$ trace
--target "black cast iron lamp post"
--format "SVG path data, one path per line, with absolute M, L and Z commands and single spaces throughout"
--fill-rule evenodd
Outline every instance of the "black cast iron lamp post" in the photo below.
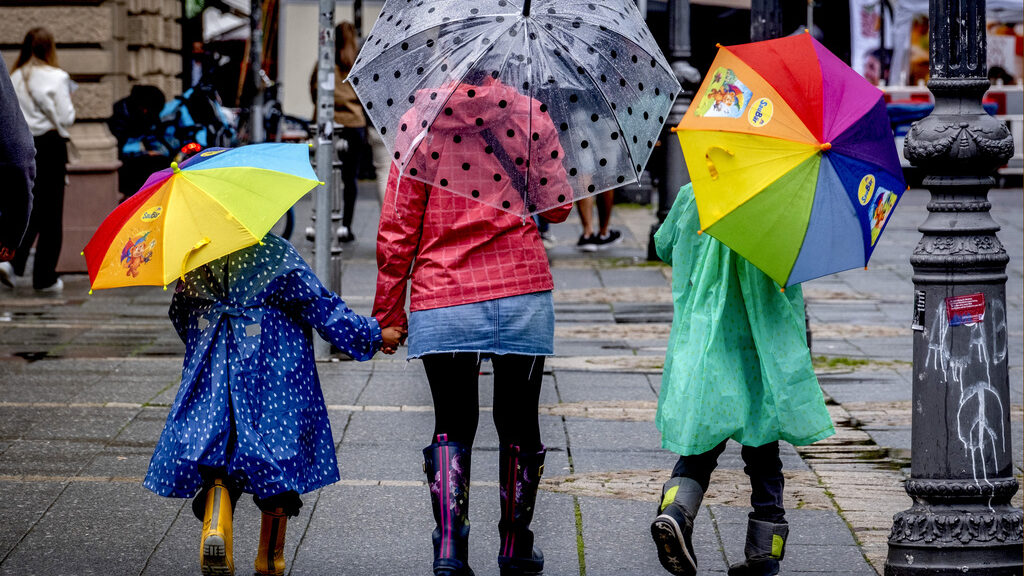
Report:
M 927 219 L 918 229 L 924 234 L 910 259 L 914 269 L 915 311 L 913 326 L 912 471 L 905 487 L 915 504 L 894 517 L 885 570 L 886 576 L 975 574 L 994 575 L 1022 575 L 1022 511 L 1009 503 L 1019 486 L 1013 475 L 1007 354 L 1008 350 L 1005 293 L 1007 254 L 995 234 L 1000 229 L 991 216 L 987 193 L 994 184 L 993 172 L 1012 156 L 1013 140 L 1005 124 L 984 112 L 980 100 L 990 86 L 987 78 L 984 0 L 930 0 L 930 79 L 928 86 L 936 99 L 933 114 L 914 124 L 903 149 L 909 161 L 926 174 L 923 184 L 931 193 Z

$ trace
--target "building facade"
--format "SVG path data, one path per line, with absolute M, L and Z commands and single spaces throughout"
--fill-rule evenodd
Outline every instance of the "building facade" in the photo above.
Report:
M 133 84 L 150 84 L 161 88 L 169 98 L 181 93 L 181 0 L 120 0 L 24 1 L 0 0 L 0 52 L 10 68 L 16 58 L 25 33 L 35 26 L 47 27 L 56 38 L 59 63 L 78 85 L 72 96 L 78 118 L 70 133 L 79 155 L 69 167 L 69 185 L 65 198 L 64 242 L 59 271 L 85 271 L 84 260 L 79 253 L 103 217 L 115 207 L 119 198 L 117 187 L 117 145 L 106 124 L 115 102 L 127 95 Z

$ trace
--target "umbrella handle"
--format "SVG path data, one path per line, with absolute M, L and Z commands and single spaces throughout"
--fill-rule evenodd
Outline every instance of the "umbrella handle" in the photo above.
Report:
M 720 150 L 730 156 L 734 156 L 734 154 L 731 150 L 718 146 L 713 146 L 706 149 L 705 158 L 708 171 L 712 180 L 717 180 L 719 176 L 718 170 L 711 158 L 711 152 L 714 150 Z
M 204 246 L 210 243 L 210 238 L 204 237 L 189 249 L 185 254 L 182 260 L 181 267 L 181 275 L 183 278 L 187 271 L 186 268 L 187 263 L 191 254 L 199 249 Z

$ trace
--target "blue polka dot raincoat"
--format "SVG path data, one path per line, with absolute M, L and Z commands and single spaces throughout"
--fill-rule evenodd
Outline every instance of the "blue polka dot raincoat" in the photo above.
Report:
M 143 485 L 161 496 L 193 497 L 202 486 L 199 467 L 221 468 L 246 492 L 265 498 L 291 490 L 302 494 L 337 481 L 339 477 L 329 421 L 314 362 L 311 328 L 358 361 L 369 360 L 380 346 L 381 332 L 376 319 L 357 315 L 337 295 L 325 288 L 290 243 L 271 234 L 258 244 L 219 259 L 186 274 L 177 285 L 168 315 L 186 346 L 180 387 L 149 466 Z

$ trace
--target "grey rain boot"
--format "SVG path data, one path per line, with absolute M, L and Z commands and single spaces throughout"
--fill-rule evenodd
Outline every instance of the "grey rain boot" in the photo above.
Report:
M 659 514 L 651 525 L 652 537 L 657 547 L 659 560 L 664 568 L 675 576 L 694 576 L 697 571 L 697 564 L 691 540 L 692 536 L 694 521 L 704 494 L 703 490 L 697 481 L 686 477 L 673 477 L 663 485 L 662 499 L 659 509 Z
M 750 518 L 748 524 L 744 551 L 746 558 L 744 562 L 730 566 L 728 576 L 773 576 L 779 574 L 779 563 L 784 557 L 785 542 L 788 536 L 788 523 L 774 523 Z

